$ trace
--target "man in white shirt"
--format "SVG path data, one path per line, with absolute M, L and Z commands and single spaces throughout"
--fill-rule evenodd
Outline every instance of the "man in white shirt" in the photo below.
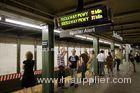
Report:
M 105 63 L 105 58 L 106 60 L 104 52 L 102 49 L 98 55 L 97 54 L 97 58 L 99 65 L 99 74 L 100 76 L 105 75 L 104 67 Z

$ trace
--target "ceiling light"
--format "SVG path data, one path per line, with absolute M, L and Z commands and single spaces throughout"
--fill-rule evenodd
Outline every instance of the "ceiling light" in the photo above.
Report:
M 28 23 L 15 20 L 9 19 L 6 18 L 5 21 L 11 23 L 19 25 L 26 26 L 39 29 L 42 29 L 42 27 L 40 26 Z
M 110 42 L 106 41 L 103 42 L 106 44 L 112 44 Z
M 99 40 L 100 44 L 101 43 L 105 42 L 103 40 Z
M 42 27 L 37 25 L 28 23 L 15 20 L 9 19 L 8 18 L 4 21 L 11 23 L 19 25 L 26 26 L 39 29 L 42 29 Z M 62 32 L 60 31 L 55 29 L 54 32 L 58 33 Z M 1 16 L 0 18 L 1 20 Z
M 87 37 L 87 39 L 93 41 L 93 38 Z
M 120 44 L 116 44 L 114 45 L 120 47 Z
M 84 36 L 79 35 L 75 35 L 75 37 L 82 38 L 82 39 L 86 39 L 86 37 Z
M 102 43 L 107 44 L 111 44 L 111 42 L 103 40 L 100 39 L 99 42 Z
M 55 29 L 54 32 L 58 33 L 62 32 L 60 31 Z

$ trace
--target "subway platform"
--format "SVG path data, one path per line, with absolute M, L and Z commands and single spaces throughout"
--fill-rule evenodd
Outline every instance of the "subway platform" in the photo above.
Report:
M 0 0 L 0 93 L 23 93 L 23 88 L 27 87 L 27 83 L 32 84 L 33 79 L 34 77 L 47 78 L 52 78 L 57 77 L 61 70 L 59 66 L 66 68 L 71 65 L 70 60 L 73 55 L 73 49 L 78 57 L 74 59 L 79 60 L 81 69 L 86 66 L 81 66 L 84 58 L 80 58 L 82 54 L 86 53 L 87 59 L 85 62 L 90 61 L 88 57 L 89 55 L 92 60 L 95 73 L 98 73 L 100 66 L 104 66 L 97 61 L 105 62 L 107 57 L 111 55 L 114 60 L 119 64 L 121 60 L 125 60 L 128 62 L 123 62 L 120 67 L 120 71 L 118 72 L 114 69 L 114 75 L 110 77 L 107 73 L 107 69 L 105 76 L 100 78 L 110 79 L 110 81 L 116 78 L 120 80 L 122 78 L 131 78 L 131 83 L 116 83 L 112 82 L 108 83 L 95 83 L 88 85 L 88 83 L 84 85 L 80 83 L 78 88 L 70 87 L 70 83 L 66 83 L 66 89 L 61 89 L 57 88 L 56 82 L 53 87 L 51 83 L 45 83 L 39 84 L 35 86 L 35 93 L 101 93 L 140 93 L 140 64 L 136 64 L 136 73 L 133 72 L 132 64 L 127 61 L 133 61 L 140 62 L 140 0 Z M 102 51 L 104 51 L 104 61 L 98 60 L 97 55 Z M 25 64 L 30 58 L 30 62 L 33 63 L 30 67 L 25 70 Z M 66 69 L 67 79 L 71 79 L 69 69 Z M 80 69 L 79 69 L 78 77 L 81 77 Z M 28 52 L 32 56 L 28 58 L 27 57 Z M 29 78 L 24 81 L 23 77 L 27 77 Z M 27 93 L 32 93 L 29 88 Z M 27 71 L 31 71 L 32 74 L 28 74 L 31 72 L 24 73 Z M 63 67 L 59 64 L 60 63 L 64 64 Z M 32 75 L 32 79 L 29 79 L 30 75 Z M 24 87 L 22 83 L 26 83 Z M 96 56 L 94 60 L 93 56 Z M 61 59 L 61 54 L 63 56 Z
M 140 64 L 136 64 L 136 68 L 137 72 L 136 73 L 134 72 L 133 71 L 131 64 L 124 62 L 122 62 L 124 63 L 120 65 L 120 70 L 119 72 L 113 71 L 115 72 L 113 77 L 110 77 L 111 78 L 131 78 L 131 84 L 130 82 L 128 83 L 110 83 L 98 84 L 94 84 L 88 85 L 90 84 L 84 84 L 86 85 L 79 84 L 79 87 L 78 88 L 70 87 L 69 88 L 69 84 L 66 84 L 67 89 L 58 89 L 55 85 L 55 93 L 139 93 L 140 89 Z M 41 90 L 42 90 L 42 86 L 41 85 L 37 85 L 36 87 L 35 85 L 35 93 L 42 93 Z M 18 90 L 20 91 L 11 92 L 14 93 L 23 93 L 23 90 Z M 103 77 L 109 77 L 107 74 Z M 28 93 L 30 93 L 30 90 L 28 90 Z M 69 77 L 68 77 L 66 78 L 71 78 Z M 78 76 L 80 75 L 79 73 Z

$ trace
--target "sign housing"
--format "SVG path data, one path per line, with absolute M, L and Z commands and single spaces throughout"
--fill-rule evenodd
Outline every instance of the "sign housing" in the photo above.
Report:
M 55 17 L 55 22 L 56 28 L 69 29 L 77 28 L 82 27 L 92 26 L 101 24 L 108 23 L 109 21 L 108 15 L 107 14 L 107 10 L 106 6 L 99 6 L 101 7 L 97 7 L 93 9 L 87 10 L 80 12 L 78 12 L 64 16 L 56 18 Z

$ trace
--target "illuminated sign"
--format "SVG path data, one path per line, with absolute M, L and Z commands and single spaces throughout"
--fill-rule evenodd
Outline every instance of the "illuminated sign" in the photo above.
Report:
M 67 29 L 75 28 L 78 27 L 82 27 L 95 25 L 104 23 L 108 22 L 107 10 L 105 6 L 101 6 L 103 7 L 100 7 L 93 9 L 81 12 L 79 12 L 68 15 L 56 18 L 55 21 L 56 24 L 54 25 L 57 25 L 58 28 Z
M 124 39 L 119 35 L 118 34 L 118 33 L 114 31 L 113 32 L 113 36 L 112 37 L 116 38 L 122 41 Z
M 89 27 L 91 28 L 87 28 L 81 29 L 82 28 L 78 29 L 72 29 L 74 30 L 69 29 L 61 32 L 60 35 L 61 38 L 66 37 L 72 37 L 76 35 L 82 34 L 86 34 L 95 32 L 95 28 L 93 27 Z

